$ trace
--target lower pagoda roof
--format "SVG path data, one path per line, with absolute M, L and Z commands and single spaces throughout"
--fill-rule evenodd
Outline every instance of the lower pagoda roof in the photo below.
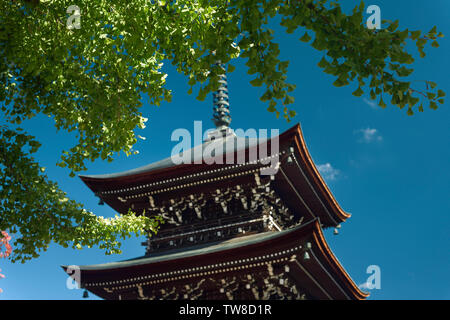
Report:
M 210 244 L 168 251 L 150 256 L 117 262 L 96 265 L 80 266 L 82 287 L 105 299 L 179 299 L 180 295 L 187 299 L 194 299 L 196 292 L 191 289 L 201 290 L 200 296 L 204 297 L 207 291 L 213 299 L 223 299 L 238 294 L 238 298 L 248 291 L 251 298 L 267 298 L 272 287 L 267 285 L 269 279 L 275 279 L 278 284 L 289 284 L 289 290 L 302 293 L 309 299 L 365 299 L 368 295 L 359 289 L 338 261 L 327 244 L 320 227 L 319 218 L 286 230 L 261 233 Z M 233 290 L 224 285 L 237 277 L 244 277 Z M 168 295 L 172 290 L 177 296 Z M 284 286 L 276 290 L 282 293 Z

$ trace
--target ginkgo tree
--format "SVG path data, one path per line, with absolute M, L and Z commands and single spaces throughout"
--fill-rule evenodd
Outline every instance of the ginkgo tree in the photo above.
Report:
M 63 150 L 58 165 L 66 168 L 71 176 L 86 169 L 86 162 L 98 159 L 109 161 L 119 152 L 131 154 L 138 137 L 134 129 L 144 128 L 146 119 L 142 116 L 143 96 L 152 106 L 171 100 L 172 92 L 166 85 L 162 61 L 170 61 L 183 74 L 191 87 L 196 89 L 198 99 L 204 99 L 208 93 L 217 88 L 220 69 L 215 63 L 220 61 L 228 66 L 228 73 L 233 71 L 233 59 L 245 59 L 248 73 L 255 76 L 250 84 L 266 88 L 261 97 L 268 111 L 289 120 L 296 115 L 291 106 L 295 99 L 289 94 L 297 87 L 286 80 L 289 61 L 279 60 L 280 50 L 270 25 L 277 17 L 288 34 L 300 29 L 302 35 L 300 39 L 324 54 L 317 67 L 335 77 L 334 86 L 354 85 L 354 96 L 361 96 L 366 92 L 383 108 L 390 104 L 405 110 L 409 116 L 429 108 L 436 109 L 446 94 L 432 81 L 412 82 L 414 57 L 406 48 L 408 41 L 414 42 L 421 57 L 425 56 L 425 46 L 439 47 L 438 39 L 444 36 L 434 26 L 429 32 L 400 30 L 398 21 L 384 21 L 380 29 L 369 30 L 364 22 L 365 5 L 362 1 L 349 13 L 344 12 L 338 0 L 176 0 L 172 1 L 128 0 L 23 0 L 2 0 L 0 4 L 0 101 L 2 116 L 0 131 L 0 228 L 16 235 L 11 259 L 23 261 L 37 256 L 53 241 L 64 246 L 78 247 L 98 245 L 109 253 L 120 252 L 120 239 L 139 232 L 156 231 L 162 220 L 130 214 L 109 219 L 103 219 L 84 209 L 82 205 L 72 200 L 51 180 L 33 156 L 42 144 L 24 130 L 23 121 L 42 113 L 52 118 L 57 129 L 75 133 L 78 142 L 68 150 Z M 79 10 L 79 26 L 67 27 L 74 13 L 67 9 L 75 4 Z

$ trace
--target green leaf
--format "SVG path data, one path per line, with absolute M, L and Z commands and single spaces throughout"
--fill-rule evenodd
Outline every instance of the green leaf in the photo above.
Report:
M 429 34 L 436 34 L 437 32 L 437 28 L 435 25 L 429 32 Z
M 390 24 L 390 25 L 387 29 L 389 30 L 387 31 L 393 32 L 398 28 L 399 24 L 399 20 L 396 20 L 394 23 Z
M 308 42 L 312 39 L 308 34 L 306 31 L 305 33 L 299 40 L 303 42 Z
M 396 71 L 399 76 L 404 77 L 408 76 L 415 70 L 413 69 L 409 69 L 405 67 L 402 67 L 400 68 Z
M 364 93 L 364 91 L 360 88 L 362 87 L 358 87 L 358 89 L 352 93 L 353 95 L 359 97 L 363 95 Z
M 287 95 L 284 101 L 284 105 L 288 105 L 294 103 L 295 100 L 294 97 Z
M 291 91 L 295 90 L 296 86 L 295 84 L 287 84 L 287 88 L 288 92 L 293 92 Z
M 420 37 L 421 33 L 421 31 L 419 30 L 417 31 L 415 31 L 411 32 L 411 36 L 412 40 L 416 40 Z
M 250 83 L 253 86 L 259 87 L 262 86 L 263 82 L 263 80 L 258 78 L 251 80 Z
M 436 83 L 431 81 L 427 81 L 427 82 L 430 86 L 430 87 L 434 89 L 437 85 Z
M 372 100 L 375 100 L 376 99 L 376 95 L 374 90 L 371 90 L 370 92 L 370 96 Z
M 378 105 L 382 108 L 383 108 L 383 109 L 387 107 L 386 103 L 383 101 L 382 97 L 381 97 Z
M 434 110 L 438 109 L 438 107 L 436 103 L 437 102 L 431 101 L 430 102 L 430 108 Z
M 435 98 L 436 96 L 436 94 L 431 92 L 427 92 L 427 96 L 429 100 L 430 98 L 430 100 Z
M 327 60 L 326 61 L 325 57 L 322 57 L 322 58 L 318 64 L 319 67 L 322 68 L 326 68 L 329 64 Z
M 275 109 L 276 103 L 276 102 L 272 100 L 271 100 L 269 104 L 269 106 L 267 110 L 272 113 L 275 112 L 276 112 L 276 107 Z
M 408 102 L 411 107 L 417 104 L 420 100 L 419 98 L 414 98 L 416 97 L 409 96 L 409 98 Z

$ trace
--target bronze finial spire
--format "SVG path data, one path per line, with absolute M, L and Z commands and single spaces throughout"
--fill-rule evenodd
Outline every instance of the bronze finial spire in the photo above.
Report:
M 225 66 L 219 61 L 215 63 L 224 71 L 219 77 L 219 86 L 218 90 L 213 93 L 213 121 L 217 129 L 223 129 L 228 128 L 231 122 L 231 118 L 230 114 L 229 103 L 228 91 L 227 78 L 225 72 Z

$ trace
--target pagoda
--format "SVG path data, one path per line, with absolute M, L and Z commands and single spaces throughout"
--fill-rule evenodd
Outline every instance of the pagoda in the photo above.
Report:
M 306 299 L 364 299 L 369 295 L 360 290 L 341 265 L 327 244 L 322 229 L 337 228 L 351 215 L 342 210 L 319 173 L 309 154 L 299 124 L 272 138 L 238 137 L 229 126 L 231 122 L 226 74 L 221 74 L 218 89 L 213 95 L 215 129 L 203 143 L 189 150 L 183 150 L 182 157 L 192 160 L 178 164 L 170 157 L 137 169 L 114 174 L 80 176 L 84 183 L 105 203 L 122 215 L 132 211 L 150 216 L 162 216 L 165 222 L 156 235 L 149 235 L 144 244 L 146 253 L 141 257 L 124 261 L 95 265 L 80 266 L 80 287 L 102 298 L 114 300 L 135 299 L 211 299 L 215 300 Z M 211 161 L 203 156 L 207 148 L 214 150 Z M 266 150 L 266 155 L 261 157 L 261 150 Z M 267 150 L 275 151 L 267 155 Z

